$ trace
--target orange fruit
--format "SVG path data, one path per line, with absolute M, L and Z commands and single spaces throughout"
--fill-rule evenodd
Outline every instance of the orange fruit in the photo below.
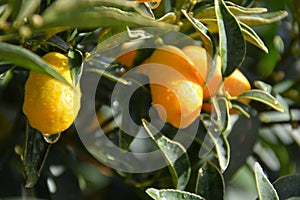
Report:
M 132 67 L 134 63 L 134 59 L 136 58 L 137 54 L 137 50 L 132 50 L 134 51 L 125 52 L 127 53 L 123 54 L 116 59 L 116 61 L 121 63 L 125 65 L 127 67 Z
M 31 71 L 25 85 L 25 94 L 23 107 L 23 111 L 27 117 L 29 122 L 32 127 L 40 131 L 44 135 L 57 134 L 67 129 L 74 121 L 79 111 L 81 94 L 79 85 L 75 88 L 69 86 L 51 77 Z M 72 83 L 70 68 L 67 57 L 59 53 L 52 52 L 45 55 L 43 59 L 47 62 L 63 76 L 68 81 Z
M 205 49 L 201 47 L 197 46 L 185 46 L 182 50 L 192 61 L 199 72 L 203 77 L 207 77 L 212 64 L 212 60 Z M 204 88 L 203 95 L 204 101 L 202 109 L 205 111 L 210 113 L 214 111 L 210 103 L 205 103 L 205 101 L 209 101 L 210 98 L 217 94 L 222 82 L 221 63 L 221 59 L 219 55 L 217 58 L 215 71 L 211 78 L 206 84 Z M 223 85 L 222 89 L 224 93 L 227 92 L 232 96 L 237 96 L 241 94 L 246 91 L 250 90 L 251 88 L 250 84 L 248 80 L 243 74 L 240 70 L 236 69 L 230 76 L 225 79 Z M 245 103 L 249 103 L 251 101 L 247 99 L 240 99 L 241 102 Z
M 204 82 L 202 77 L 193 65 L 192 61 L 179 49 L 173 46 L 164 46 L 154 51 L 149 60 L 149 68 L 148 72 L 150 83 L 150 87 L 152 99 L 152 104 L 156 109 L 161 120 L 162 120 L 171 124 L 177 128 L 185 128 L 191 124 L 199 115 L 201 110 L 203 98 L 203 91 L 202 86 Z

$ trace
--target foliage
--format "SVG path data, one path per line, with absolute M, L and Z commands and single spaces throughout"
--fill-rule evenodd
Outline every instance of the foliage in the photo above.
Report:
M 275 2 L 268 0 L 163 0 L 159 1 L 107 0 L 0 0 L 0 188 L 0 198 L 14 197 L 21 198 L 70 199 L 242 199 L 285 199 L 299 196 L 299 155 L 300 135 L 299 129 L 300 111 L 299 51 L 300 5 L 299 1 L 286 0 Z M 212 100 L 215 110 L 213 114 L 202 112 L 192 126 L 181 130 L 162 122 L 151 108 L 151 97 L 146 73 L 137 71 L 126 77 L 126 73 L 143 63 L 152 53 L 155 48 L 138 48 L 153 34 L 148 27 L 155 27 L 163 32 L 154 45 L 170 43 L 170 38 L 165 35 L 171 31 L 181 33 L 205 48 L 213 61 L 207 79 L 211 78 L 215 70 L 217 57 L 221 56 L 223 81 L 238 67 L 251 82 L 253 89 L 235 97 L 220 92 Z M 58 138 L 44 138 L 39 131 L 30 127 L 22 110 L 24 87 L 30 69 L 69 84 L 62 76 L 40 57 L 53 50 L 68 56 L 73 79 L 79 84 L 85 81 L 96 86 L 92 104 L 87 104 L 96 112 L 94 121 L 84 115 L 89 107 L 82 106 L 81 117 Z M 146 170 L 151 164 L 152 158 L 127 157 L 126 152 L 135 150 L 142 152 L 156 150 L 162 157 L 164 167 L 158 167 L 154 170 Z M 113 48 L 123 48 L 127 51 L 138 49 L 133 66 L 127 66 L 112 59 Z M 100 125 L 104 133 L 98 133 L 97 144 L 92 136 L 86 136 L 86 142 L 79 133 L 78 125 L 93 130 Z M 144 173 L 135 173 L 133 165 L 142 161 L 145 167 Z M 83 78 L 85 73 L 90 73 L 98 82 L 89 82 Z M 120 157 L 114 157 L 113 146 L 118 146 Z M 251 99 L 250 105 L 243 104 L 239 99 Z M 125 43 L 112 43 L 124 36 Z M 119 170 L 105 163 L 119 166 L 127 170 Z M 132 92 L 132 96 L 126 100 L 126 92 Z M 181 41 L 171 41 L 171 44 L 181 45 Z M 99 153 L 97 145 L 106 150 Z M 90 85 L 81 84 L 82 90 Z M 83 92 L 82 103 L 87 101 Z M 235 109 L 238 114 L 232 114 L 231 109 Z

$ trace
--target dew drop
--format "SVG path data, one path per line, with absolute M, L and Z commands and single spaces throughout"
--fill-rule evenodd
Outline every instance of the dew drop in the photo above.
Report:
M 44 134 L 43 137 L 46 142 L 50 144 L 54 144 L 55 143 L 59 140 L 61 133 L 56 133 L 58 134 Z

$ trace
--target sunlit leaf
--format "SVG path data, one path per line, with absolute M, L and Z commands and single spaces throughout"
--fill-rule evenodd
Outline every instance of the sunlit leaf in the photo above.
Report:
M 280 103 L 271 95 L 267 92 L 266 92 L 262 90 L 254 89 L 245 92 L 237 97 L 239 99 L 246 98 L 261 102 L 267 105 L 280 112 L 283 112 L 284 110 Z
M 264 91 L 268 93 L 271 93 L 272 89 L 272 86 L 268 84 L 261 81 L 255 81 L 254 83 L 255 87 Z
M 203 117 L 201 117 L 201 119 L 207 131 L 207 135 L 206 137 L 210 139 L 203 139 L 205 140 L 203 141 L 208 143 L 207 147 L 211 147 L 211 151 L 214 147 L 216 151 L 216 156 L 218 160 L 220 167 L 221 172 L 224 172 L 227 168 L 229 163 L 230 157 L 230 147 L 227 139 L 226 136 L 219 131 L 217 124 L 213 123 L 211 119 Z M 213 145 L 212 147 L 210 143 L 214 144 Z
M 196 185 L 196 190 L 195 188 L 196 193 L 203 197 L 207 200 L 222 200 L 224 199 L 225 191 L 225 185 L 223 177 L 221 173 L 214 164 L 210 162 L 206 162 L 198 171 L 198 173 Z
M 246 15 L 257 14 L 267 12 L 267 9 L 265 8 L 256 7 L 252 8 L 240 6 L 229 1 L 226 1 L 227 8 L 229 9 L 232 14 L 237 15 Z M 206 8 L 195 14 L 195 18 L 211 18 L 216 17 L 215 13 L 215 9 L 214 6 L 212 6 L 207 8 Z
M 212 36 L 208 31 L 207 27 L 205 26 L 199 21 L 193 17 L 189 15 L 186 11 L 187 10 L 183 10 L 181 11 L 184 15 L 198 32 L 199 32 L 200 36 L 201 39 L 206 50 L 209 52 L 210 56 L 214 57 L 213 56 L 214 52 L 215 54 L 214 45 L 212 40 Z
M 268 53 L 268 49 L 265 45 L 264 43 L 252 28 L 251 28 L 245 24 L 241 22 L 240 21 L 240 25 L 242 30 L 243 35 L 245 39 L 246 40 L 252 44 L 263 50 L 264 52 Z
M 216 14 L 219 33 L 219 44 L 220 52 L 222 63 L 222 73 L 223 77 L 229 76 L 235 69 L 239 67 L 243 60 L 245 55 L 245 41 L 242 33 L 241 28 L 237 20 L 233 15 L 228 9 L 225 4 L 223 0 L 215 0 L 215 10 Z
M 179 143 L 171 140 L 163 135 L 154 127 L 148 122 L 146 120 L 142 120 L 143 125 L 150 136 L 159 148 L 161 151 L 168 165 L 173 181 L 175 188 L 180 190 L 184 190 L 189 180 L 191 171 L 190 163 L 188 155 L 184 147 Z
M 255 175 L 256 185 L 258 193 L 258 198 L 261 200 L 271 200 L 269 199 L 275 200 L 279 200 L 278 194 L 268 179 L 266 175 L 263 171 L 263 170 L 259 164 L 259 163 L 256 162 L 255 165 Z
M 217 117 L 217 121 L 219 126 L 218 130 L 223 133 L 224 132 L 226 131 L 229 125 L 230 119 L 229 111 L 228 102 L 225 97 L 220 97 L 216 98 L 212 98 L 213 104 L 216 111 Z
M 184 191 L 179 190 L 167 189 L 163 189 L 159 190 L 154 188 L 150 188 L 146 190 L 146 192 L 152 199 L 157 200 L 163 200 L 161 199 L 168 200 L 204 200 L 204 198 L 198 195 Z
M 43 25 L 37 29 L 41 30 L 60 27 L 75 27 L 82 28 L 105 27 L 123 27 L 130 26 L 128 27 L 148 26 L 152 26 L 172 29 L 177 31 L 178 27 L 176 25 L 172 25 L 164 22 L 155 21 L 155 20 L 148 17 L 145 17 L 137 13 L 125 11 L 117 8 L 100 6 L 102 7 L 81 8 L 74 10 L 65 10 L 61 11 L 56 9 L 56 7 L 52 8 L 49 12 L 46 12 L 43 16 Z
M 284 18 L 288 15 L 287 11 L 274 11 L 276 12 L 265 13 L 257 15 L 249 16 L 237 16 L 237 19 L 241 22 L 246 24 L 249 26 L 256 26 L 261 25 L 268 24 L 279 21 L 280 20 Z
M 6 43 L 1 43 L 0 41 L 0 58 L 2 61 L 6 61 L 21 67 L 23 67 L 52 77 L 69 85 L 71 84 L 58 72 L 47 63 L 38 56 L 30 51 L 26 49 L 19 46 L 14 45 Z

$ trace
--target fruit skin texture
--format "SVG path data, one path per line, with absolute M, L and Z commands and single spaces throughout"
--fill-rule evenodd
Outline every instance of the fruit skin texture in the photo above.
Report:
M 202 107 L 203 97 L 203 92 L 202 85 L 205 82 L 193 65 L 190 59 L 178 48 L 171 46 L 164 46 L 154 51 L 154 52 L 149 59 L 149 68 L 148 73 L 150 81 L 150 87 L 152 99 L 152 104 L 156 109 L 160 118 L 161 119 L 171 124 L 177 128 L 185 128 L 191 124 L 199 115 Z
M 74 121 L 80 108 L 80 102 L 81 94 L 79 84 L 75 89 L 51 77 L 31 71 L 25 85 L 25 94 L 23 107 L 23 111 L 27 117 L 31 126 L 40 131 L 44 135 L 57 134 L 67 129 Z M 67 57 L 59 53 L 51 52 L 42 57 L 47 62 L 63 76 L 68 81 L 72 84 L 72 80 L 70 72 L 70 68 Z
M 226 91 L 230 96 L 237 96 L 251 89 L 251 86 L 248 80 L 240 70 L 236 69 L 231 75 L 225 78 L 222 88 L 222 91 L 225 95 Z M 187 46 L 182 49 L 185 54 L 190 58 L 199 72 L 202 76 L 207 77 L 208 73 L 212 63 L 212 60 L 204 48 L 197 46 Z M 204 93 L 203 95 L 204 101 L 207 101 L 212 97 L 216 95 L 222 82 L 221 63 L 221 59 L 218 55 L 216 63 L 216 67 L 214 73 L 204 89 Z M 215 112 L 212 107 L 211 103 L 204 103 L 202 109 L 206 112 L 210 113 Z M 248 99 L 240 99 L 238 100 L 246 104 L 251 101 Z M 231 109 L 229 113 L 234 114 L 234 113 Z

